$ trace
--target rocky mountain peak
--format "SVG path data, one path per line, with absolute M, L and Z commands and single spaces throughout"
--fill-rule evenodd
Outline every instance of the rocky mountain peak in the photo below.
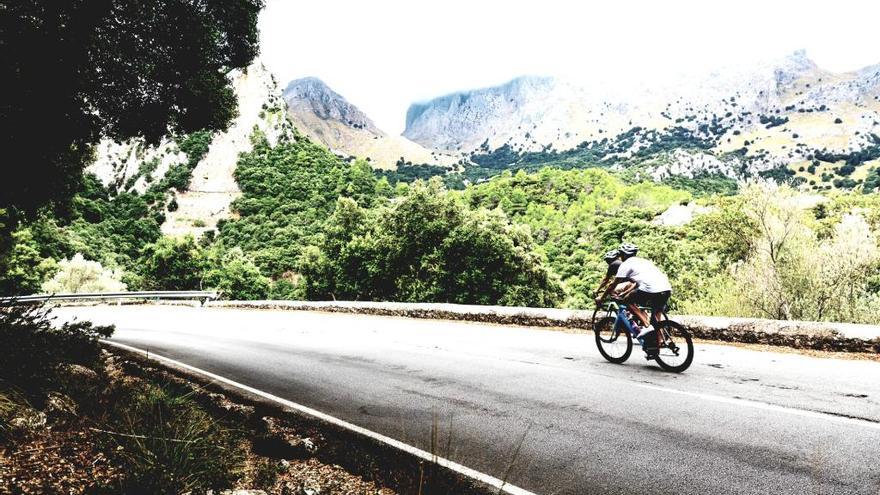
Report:
M 363 129 L 377 136 L 385 135 L 373 122 L 370 118 L 359 109 L 333 90 L 317 77 L 306 77 L 291 81 L 282 93 L 291 113 L 310 113 L 324 120 L 331 120 L 356 129 Z
M 452 151 L 472 148 L 489 136 L 499 135 L 507 131 L 506 126 L 510 124 L 521 125 L 524 110 L 541 104 L 552 92 L 557 83 L 552 77 L 522 76 L 498 86 L 453 93 L 424 102 L 412 104 L 407 112 L 404 136 L 413 141 L 432 148 Z M 478 143 L 473 136 L 482 136 Z
M 283 93 L 283 97 L 287 104 L 287 115 L 294 126 L 311 139 L 325 146 L 334 153 L 345 158 L 356 157 L 368 159 L 374 167 L 392 169 L 400 162 L 439 164 L 447 165 L 454 162 L 454 158 L 433 152 L 400 136 L 389 136 L 381 130 L 359 109 L 316 77 L 306 77 L 291 81 Z
M 776 66 L 774 70 L 774 74 L 777 86 L 784 87 L 789 85 L 804 76 L 819 70 L 819 67 L 807 55 L 806 51 L 802 49 L 796 51 L 782 59 Z

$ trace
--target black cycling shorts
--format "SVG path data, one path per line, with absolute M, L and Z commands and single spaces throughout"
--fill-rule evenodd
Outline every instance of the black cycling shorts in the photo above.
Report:
M 671 291 L 665 291 L 657 293 L 651 293 L 640 290 L 636 290 L 628 299 L 627 302 L 636 304 L 640 306 L 648 307 L 653 313 L 660 312 L 665 312 L 671 295 Z

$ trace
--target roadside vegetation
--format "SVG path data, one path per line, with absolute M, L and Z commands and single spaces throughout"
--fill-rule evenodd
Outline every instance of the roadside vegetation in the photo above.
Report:
M 277 425 L 254 410 L 201 389 L 170 374 L 145 368 L 138 362 L 102 351 L 98 339 L 110 337 L 114 328 L 94 326 L 87 322 L 62 323 L 53 321 L 46 308 L 25 306 L 0 306 L 0 340 L 15 343 L 15 352 L 5 352 L 0 364 L 0 495 L 40 495 L 49 493 L 155 495 L 203 494 L 228 489 L 265 490 L 269 493 L 346 493 L 390 495 L 395 492 L 317 458 L 323 443 L 301 437 L 299 431 Z M 345 462 L 356 465 L 356 458 Z

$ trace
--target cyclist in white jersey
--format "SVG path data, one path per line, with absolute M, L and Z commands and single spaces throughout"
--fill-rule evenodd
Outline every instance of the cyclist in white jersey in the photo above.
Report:
M 667 276 L 651 261 L 636 256 L 639 247 L 625 242 L 618 249 L 622 262 L 617 271 L 615 282 L 608 287 L 605 292 L 597 301 L 603 300 L 609 294 L 611 288 L 628 281 L 634 282 L 633 288 L 620 296 L 626 303 L 648 307 L 651 311 L 650 320 L 645 312 L 637 308 L 632 309 L 644 326 L 639 333 L 638 338 L 643 338 L 655 330 L 655 324 L 665 318 L 665 313 L 672 289 Z M 649 346 L 656 339 L 645 339 Z

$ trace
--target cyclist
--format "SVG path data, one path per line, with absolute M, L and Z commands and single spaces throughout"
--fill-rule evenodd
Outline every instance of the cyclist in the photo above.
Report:
M 609 251 L 604 255 L 604 259 L 608 266 L 605 276 L 592 296 L 595 298 L 604 293 L 605 290 L 608 286 L 615 278 L 618 268 L 622 262 L 618 250 L 614 248 L 614 250 Z
M 671 286 L 667 276 L 651 261 L 636 256 L 639 247 L 629 243 L 622 243 L 618 249 L 622 262 L 617 271 L 614 283 L 607 287 L 597 302 L 601 302 L 611 291 L 611 287 L 630 281 L 636 283 L 633 287 L 618 296 L 629 305 L 631 310 L 644 326 L 637 337 L 645 342 L 645 346 L 650 358 L 652 351 L 656 352 L 656 339 L 650 338 L 655 330 L 655 324 L 665 318 L 665 310 L 671 295 Z M 647 307 L 651 310 L 650 321 L 647 314 L 638 307 L 639 305 Z

